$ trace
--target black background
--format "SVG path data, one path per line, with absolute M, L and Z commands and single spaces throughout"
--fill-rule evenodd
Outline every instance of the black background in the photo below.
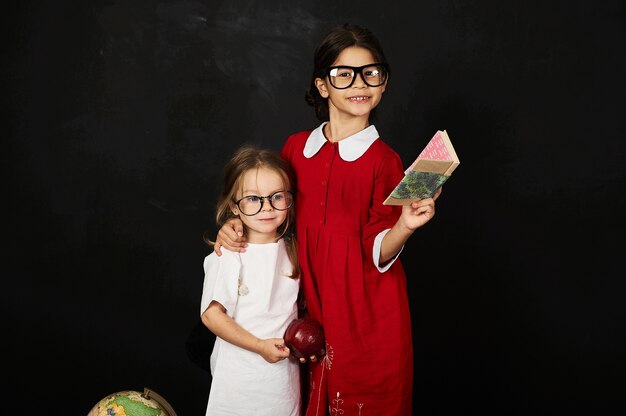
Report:
M 623 1 L 291 1 L 24 1 L 3 14 L 4 149 L 5 224 L 3 296 L 5 378 L 11 393 L 1 405 L 50 414 L 85 415 L 98 400 L 113 392 L 148 387 L 165 397 L 181 416 L 203 415 L 211 379 L 205 365 L 212 344 L 199 322 L 203 257 L 210 252 L 202 240 L 203 231 L 215 236 L 213 209 L 225 160 L 245 141 L 279 149 L 288 134 L 319 124 L 303 98 L 310 77 L 313 49 L 327 29 L 347 21 L 370 27 L 382 42 L 393 72 L 375 123 L 382 136 L 409 164 L 437 129 L 447 129 L 462 162 L 437 203 L 437 216 L 410 239 L 401 257 L 407 270 L 415 347 L 415 414 L 601 414 L 624 408 L 626 358 L 624 282 L 625 144 L 625 5 Z

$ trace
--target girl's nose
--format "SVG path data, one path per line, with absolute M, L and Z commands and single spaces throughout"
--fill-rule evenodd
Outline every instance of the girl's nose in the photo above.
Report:
M 362 72 L 359 72 L 355 74 L 355 77 L 354 82 L 352 86 L 354 87 L 361 88 L 367 86 L 367 85 L 364 80 Z
M 264 211 L 269 211 L 273 210 L 273 206 L 271 205 L 270 200 L 269 198 L 264 198 L 261 200 L 262 206 L 261 210 Z

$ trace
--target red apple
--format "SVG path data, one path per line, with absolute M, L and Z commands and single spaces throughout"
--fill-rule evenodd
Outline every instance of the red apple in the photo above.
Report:
M 290 350 L 291 355 L 298 359 L 303 358 L 308 358 L 313 355 L 320 357 L 325 354 L 325 339 L 323 329 L 320 323 L 310 318 L 300 318 L 292 321 L 287 328 L 283 337 L 286 345 Z

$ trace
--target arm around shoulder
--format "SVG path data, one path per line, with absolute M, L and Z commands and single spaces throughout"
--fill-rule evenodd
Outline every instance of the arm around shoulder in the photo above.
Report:
M 220 257 L 222 254 L 222 246 L 232 251 L 239 252 L 245 252 L 246 242 L 246 238 L 243 231 L 243 222 L 237 218 L 232 218 L 225 223 L 218 231 L 216 238 L 214 248 L 215 253 Z

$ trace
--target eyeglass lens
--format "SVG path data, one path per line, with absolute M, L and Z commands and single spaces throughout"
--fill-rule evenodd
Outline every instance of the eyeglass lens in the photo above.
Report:
M 264 197 L 253 195 L 247 196 L 240 199 L 237 204 L 241 212 L 245 215 L 254 215 L 261 211 L 265 199 L 267 199 L 272 208 L 282 211 L 290 208 L 293 202 L 293 197 L 291 193 L 287 191 L 280 191 Z
M 339 89 L 347 88 L 351 86 L 356 78 L 357 74 L 361 74 L 363 80 L 369 87 L 376 87 L 384 84 L 387 78 L 387 72 L 385 66 L 378 64 L 359 67 L 344 66 L 332 67 L 329 72 L 329 78 L 332 86 Z

